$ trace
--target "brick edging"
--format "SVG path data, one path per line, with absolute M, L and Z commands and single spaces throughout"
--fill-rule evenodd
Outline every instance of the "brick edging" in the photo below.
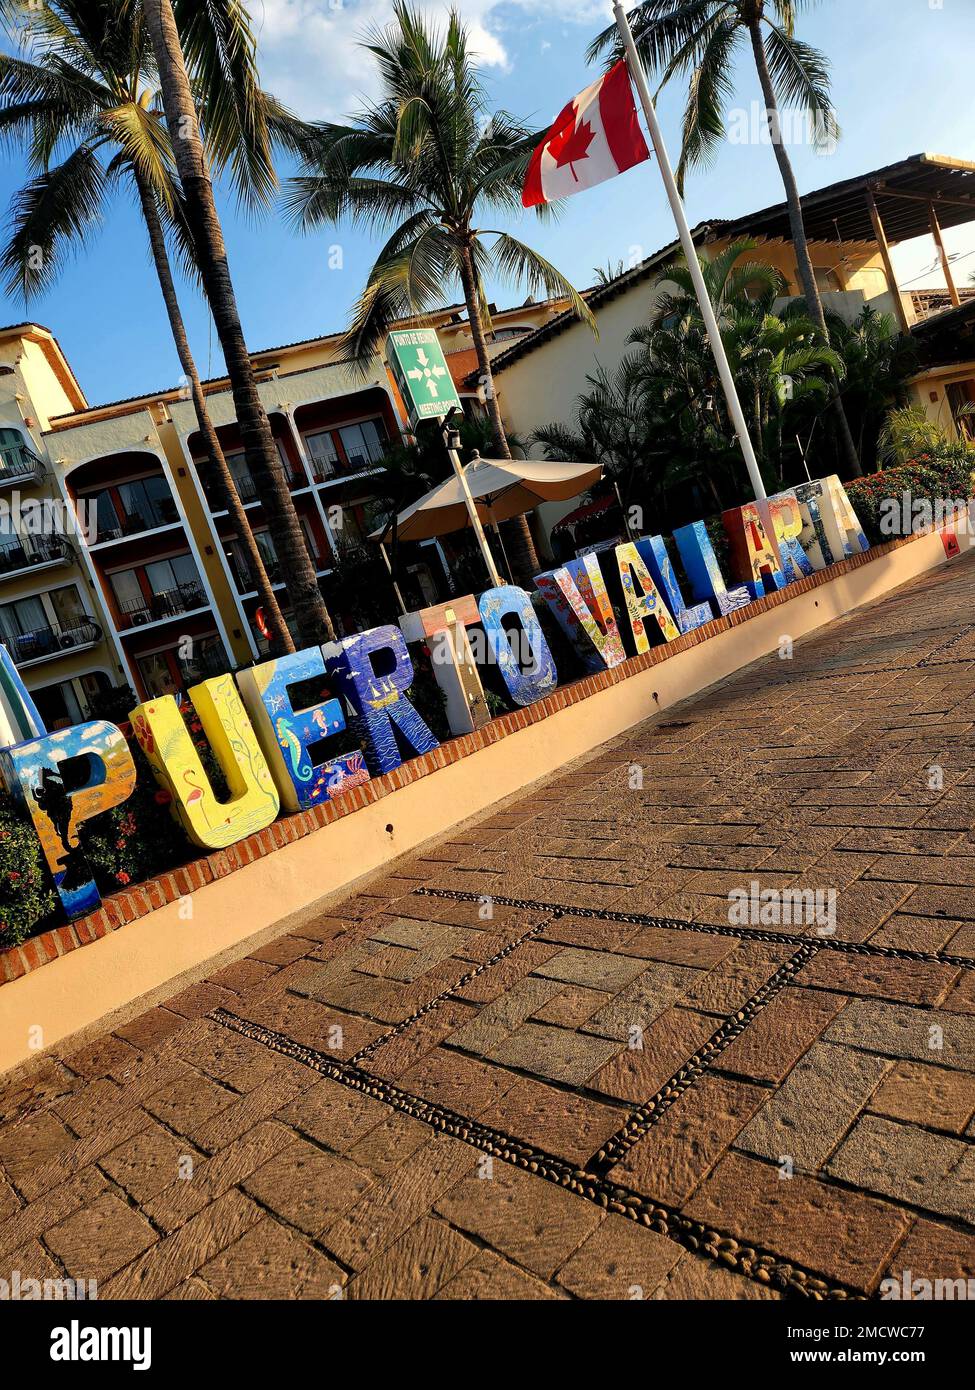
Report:
M 435 749 L 310 810 L 284 815 L 262 830 L 225 849 L 211 853 L 104 899 L 100 909 L 75 921 L 45 931 L 20 944 L 0 950 L 0 986 L 7 983 L 246 866 L 414 782 L 653 667 L 794 598 L 826 584 L 932 532 L 926 531 L 873 546 L 691 631 L 607 670 L 572 681 L 536 703 L 496 718 L 473 733 L 452 738 Z

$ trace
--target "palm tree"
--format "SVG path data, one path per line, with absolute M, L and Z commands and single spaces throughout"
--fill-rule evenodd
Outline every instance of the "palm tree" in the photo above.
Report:
M 648 323 L 633 330 L 628 341 L 638 351 L 627 353 L 613 374 L 601 370 L 588 379 L 588 389 L 578 401 L 576 430 L 552 425 L 534 435 L 549 457 L 592 458 L 619 482 L 624 508 L 635 498 L 678 521 L 685 519 L 670 494 L 692 483 L 720 510 L 732 503 L 738 459 L 732 427 L 692 281 L 685 262 L 678 260 L 656 280 L 657 296 Z M 781 318 L 771 311 L 784 286 L 780 273 L 767 263 L 741 259 L 755 244 L 742 239 L 700 264 L 744 410 L 751 415 L 750 424 L 759 464 L 775 491 L 784 486 L 786 423 L 807 404 L 815 406 L 829 394 L 824 373 L 844 374 L 844 361 L 826 342 L 817 325 L 794 305 Z
M 900 332 L 892 316 L 880 313 L 867 303 L 852 323 L 827 313 L 830 341 L 843 358 L 846 368 L 843 393 L 846 409 L 857 444 L 857 450 L 867 472 L 874 471 L 877 459 L 879 434 L 889 408 L 906 406 L 909 395 L 906 383 L 918 367 L 918 354 L 915 342 Z
M 836 141 L 838 127 L 830 95 L 827 57 L 795 36 L 795 20 L 803 0 L 643 0 L 629 15 L 637 49 L 649 71 L 662 73 L 661 87 L 674 77 L 689 75 L 689 92 L 684 114 L 681 151 L 675 177 L 682 192 L 688 168 L 709 163 L 726 134 L 725 107 L 733 91 L 733 66 L 740 45 L 749 44 L 760 82 L 768 130 L 784 189 L 801 290 L 810 316 L 825 336 L 827 325 L 806 238 L 798 186 L 784 140 L 780 106 L 797 107 L 805 110 L 815 139 L 824 144 Z M 860 477 L 862 471 L 841 398 L 836 390 L 832 399 L 836 426 L 849 473 Z M 610 25 L 589 47 L 590 60 L 610 48 L 613 62 L 624 55 L 618 30 Z
M 13 198 L 9 235 L 0 257 L 8 289 L 30 298 L 56 282 L 73 243 L 82 243 L 98 222 L 105 197 L 127 181 L 137 196 L 182 371 L 187 381 L 214 480 L 246 554 L 276 645 L 287 651 L 293 644 L 209 414 L 179 305 L 167 244 L 167 227 L 178 239 L 184 262 L 191 262 L 170 146 L 153 87 L 154 63 L 141 8 L 134 0 L 120 0 L 113 13 L 104 4 L 54 1 L 32 13 L 29 28 L 19 31 L 24 58 L 0 54 L 0 129 L 23 144 L 33 176 Z M 66 143 L 71 147 L 59 163 L 51 164 L 55 148 Z M 215 156 L 227 160 L 236 148 L 214 147 Z
M 210 78 L 223 70 L 234 74 L 233 91 L 222 91 L 210 109 L 202 108 L 206 130 L 237 137 L 246 123 L 256 146 L 264 144 L 277 120 L 258 100 L 254 39 L 240 0 L 176 0 L 187 48 L 185 58 L 171 0 L 143 0 L 143 7 L 160 82 L 162 102 L 182 194 L 183 210 L 197 265 L 224 354 L 246 461 L 265 506 L 270 534 L 284 574 L 301 643 L 312 645 L 336 635 L 323 599 L 260 396 L 244 338 L 211 181 L 210 167 L 187 67 L 187 60 L 206 92 Z M 249 148 L 235 140 L 234 174 L 238 182 L 249 176 Z M 264 176 L 267 189 L 274 186 L 273 167 L 268 160 Z
M 510 234 L 481 225 L 483 214 L 520 210 L 523 178 L 536 137 L 504 111 L 487 117 L 485 95 L 468 49 L 468 33 L 453 10 L 444 31 L 434 29 L 402 0 L 396 0 L 393 26 L 372 34 L 364 46 L 378 64 L 383 89 L 380 98 L 354 115 L 352 124 L 317 123 L 304 145 L 301 174 L 289 182 L 285 209 L 303 229 L 347 218 L 388 235 L 356 306 L 345 340 L 353 359 L 364 364 L 378 351 L 391 325 L 443 302 L 451 281 L 460 280 L 497 453 L 511 457 L 493 381 L 487 343 L 490 322 L 483 275 L 491 269 L 505 278 L 569 299 L 577 314 L 594 324 L 585 303 L 562 274 L 543 257 Z M 525 517 L 506 524 L 509 553 L 520 576 L 532 575 L 539 566 Z

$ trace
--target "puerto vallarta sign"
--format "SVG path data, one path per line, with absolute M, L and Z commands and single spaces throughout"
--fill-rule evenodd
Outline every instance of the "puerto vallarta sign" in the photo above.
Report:
M 529 593 L 505 584 L 403 618 L 399 627 L 387 625 L 206 680 L 187 692 L 228 788 L 225 795 L 214 788 L 187 729 L 176 697 L 167 695 L 142 702 L 130 714 L 132 731 L 188 840 L 207 850 L 223 849 L 270 824 L 281 811 L 307 810 L 438 746 L 438 741 L 406 694 L 416 678 L 407 640 L 429 639 L 452 735 L 465 735 L 485 721 L 487 706 L 467 628 L 483 628 L 483 659 L 495 665 L 514 704 L 527 707 L 558 687 L 558 669 Z M 666 642 L 870 547 L 844 489 L 835 475 L 723 513 L 732 573 L 726 582 L 703 521 L 679 528 L 673 537 L 691 593 L 683 593 L 662 536 L 648 536 L 567 563 L 535 577 L 534 585 L 588 672 L 602 671 L 648 649 L 651 642 Z M 35 826 L 67 917 L 77 917 L 97 908 L 99 897 L 77 833 L 80 824 L 128 799 L 136 783 L 135 761 L 120 729 L 101 719 L 48 733 L 6 649 L 0 644 L 0 766 L 6 786 Z M 297 703 L 298 689 L 316 676 L 325 678 L 334 694 L 310 706 Z M 350 718 L 365 751 L 334 751 L 334 740 Z

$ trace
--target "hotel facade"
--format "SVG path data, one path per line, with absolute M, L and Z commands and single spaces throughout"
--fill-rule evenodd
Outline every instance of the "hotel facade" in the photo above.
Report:
M 259 625 L 257 588 L 238 538 L 213 481 L 188 390 L 175 388 L 101 406 L 89 405 L 53 333 L 34 322 L 0 328 L 0 633 L 50 729 L 82 721 L 108 690 L 128 684 L 140 698 L 182 690 L 206 676 L 250 664 L 267 650 Z M 343 565 L 364 558 L 382 564 L 366 537 L 375 521 L 376 481 L 385 448 L 405 437 L 403 406 L 381 358 L 363 372 L 342 359 L 339 334 L 254 353 L 253 360 L 260 391 L 310 554 L 339 630 L 355 630 L 335 585 Z M 286 592 L 258 490 L 245 465 L 229 384 L 222 378 L 205 384 L 208 407 L 271 578 L 285 602 Z M 475 362 L 468 326 L 459 306 L 426 317 L 439 334 L 456 380 L 463 383 Z M 564 310 L 564 300 L 494 312 L 491 352 L 502 350 Z M 445 573 L 442 554 L 432 542 L 411 568 L 418 592 L 434 598 Z M 476 410 L 477 386 L 460 388 Z

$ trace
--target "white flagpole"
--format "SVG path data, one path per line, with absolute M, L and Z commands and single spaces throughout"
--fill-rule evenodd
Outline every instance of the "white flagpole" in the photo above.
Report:
M 679 192 L 675 181 L 644 69 L 639 57 L 625 11 L 620 0 L 614 0 L 614 18 L 625 48 L 628 70 L 638 91 L 682 246 L 706 328 L 728 406 L 756 498 L 763 501 L 767 496 L 716 319 L 699 263 Z

